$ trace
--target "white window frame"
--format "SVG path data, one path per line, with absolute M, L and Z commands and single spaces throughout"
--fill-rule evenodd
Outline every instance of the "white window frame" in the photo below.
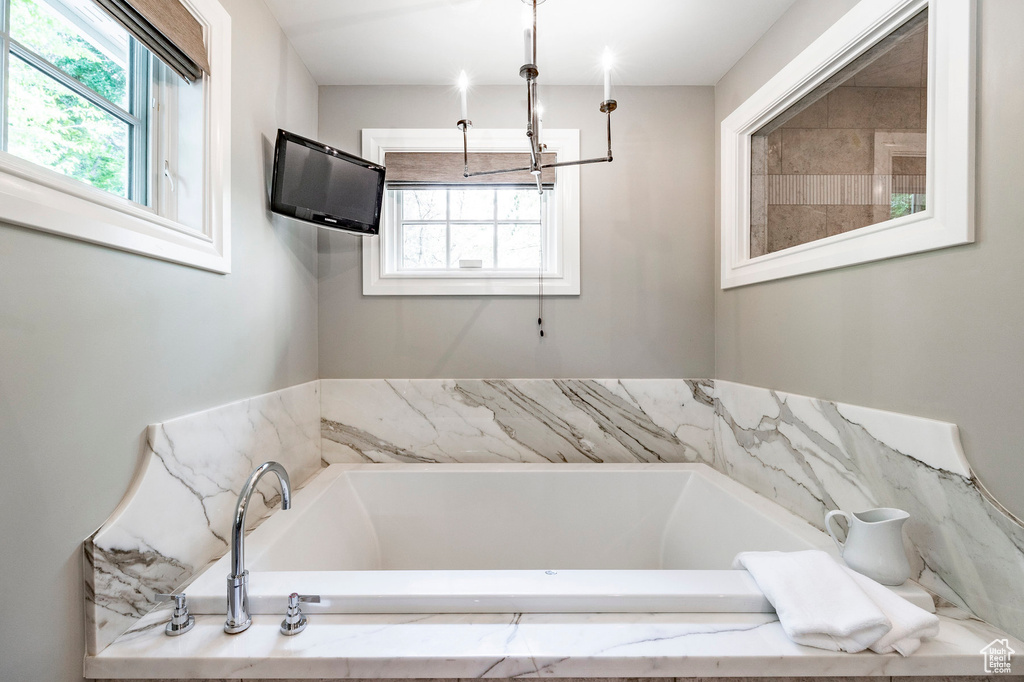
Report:
M 721 285 L 723 289 L 974 242 L 975 0 L 862 0 L 721 123 Z M 750 213 L 751 135 L 877 42 L 927 6 L 929 27 L 927 141 L 927 207 L 924 211 L 753 258 L 750 257 Z
M 381 247 L 381 240 L 395 234 L 394 212 L 385 205 L 381 225 L 381 235 L 362 237 L 363 295 L 534 295 L 538 293 L 537 273 L 471 270 L 428 272 L 401 272 L 388 267 L 388 250 Z M 555 250 L 550 261 L 550 270 L 544 274 L 543 289 L 545 295 L 575 296 L 580 294 L 580 244 L 579 167 L 558 168 L 554 190 L 548 190 L 548 238 L 544 248 Z M 362 157 L 385 166 L 385 154 L 390 151 L 436 152 L 441 151 L 461 152 L 463 143 L 461 131 L 450 129 L 363 129 L 362 134 Z M 469 135 L 471 152 L 529 152 L 524 132 L 520 129 L 472 129 Z M 548 151 L 557 153 L 559 159 L 579 159 L 579 131 L 574 129 L 544 129 L 544 140 Z
M 203 229 L 195 229 L 159 215 L 154 209 L 112 194 L 5 152 L 0 152 L 0 221 L 176 263 L 225 274 L 231 271 L 230 242 L 230 142 L 231 28 L 230 16 L 217 0 L 182 0 L 185 7 L 196 17 L 203 30 L 209 54 L 210 74 L 205 74 L 203 82 L 204 112 Z

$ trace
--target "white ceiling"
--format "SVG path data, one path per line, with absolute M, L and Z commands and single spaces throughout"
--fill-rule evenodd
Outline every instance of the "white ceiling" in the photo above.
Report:
M 523 61 L 522 2 L 518 0 L 265 0 L 318 84 L 453 84 L 462 68 L 475 84 L 520 84 L 518 70 Z M 547 0 L 538 7 L 538 62 L 541 84 L 589 84 L 601 82 L 600 57 L 606 45 L 616 55 L 614 82 L 627 85 L 714 85 L 795 0 Z

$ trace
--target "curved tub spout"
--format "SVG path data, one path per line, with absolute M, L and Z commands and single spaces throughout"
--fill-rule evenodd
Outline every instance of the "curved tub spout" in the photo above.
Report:
M 280 481 L 282 498 L 282 509 L 290 509 L 291 505 L 290 481 L 286 470 L 281 464 L 272 461 L 266 462 L 255 469 L 244 485 L 239 495 L 232 531 L 231 564 L 232 568 L 227 580 L 227 617 L 224 629 L 228 634 L 237 634 L 247 629 L 251 624 L 247 592 L 248 582 L 248 572 L 244 566 L 244 538 L 246 511 L 256 485 L 263 475 L 269 472 L 274 473 Z

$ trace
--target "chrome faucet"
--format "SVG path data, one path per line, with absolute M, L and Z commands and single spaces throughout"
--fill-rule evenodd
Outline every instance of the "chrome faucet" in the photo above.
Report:
M 286 470 L 281 464 L 271 461 L 266 462 L 255 469 L 244 485 L 239 495 L 232 532 L 231 565 L 231 572 L 227 578 L 227 617 L 224 629 L 228 634 L 237 634 L 247 629 L 251 624 L 247 591 L 248 585 L 248 572 L 244 566 L 244 538 L 246 513 L 251 497 L 256 485 L 263 475 L 269 472 L 276 474 L 280 482 L 282 499 L 281 508 L 286 510 L 291 507 L 290 481 Z

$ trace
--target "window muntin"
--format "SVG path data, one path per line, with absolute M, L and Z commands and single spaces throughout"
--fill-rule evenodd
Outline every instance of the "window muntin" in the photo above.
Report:
M 536 295 L 542 285 L 546 296 L 576 296 L 580 295 L 580 173 L 578 167 L 560 167 L 546 184 L 543 198 L 541 242 L 544 262 L 543 272 L 533 264 L 526 268 L 521 251 L 534 252 L 524 234 L 511 234 L 514 228 L 502 226 L 498 239 L 519 239 L 528 243 L 523 249 L 512 249 L 503 261 L 511 269 L 458 268 L 438 267 L 413 271 L 401 269 L 395 217 L 404 206 L 397 206 L 396 192 L 387 192 L 379 235 L 362 239 L 363 294 L 374 296 L 527 296 Z M 463 137 L 457 128 L 438 129 L 363 129 L 361 157 L 385 165 L 392 154 L 410 156 L 446 151 L 462 157 Z M 524 154 L 525 137 L 520 129 L 475 129 L 470 153 L 485 156 Z M 556 158 L 580 158 L 580 131 L 571 129 L 545 129 L 546 150 Z M 389 189 L 466 189 L 485 185 L 441 178 L 396 177 L 389 165 Z M 429 242 L 435 247 L 428 251 L 442 265 L 449 257 L 447 245 L 442 249 L 437 238 Z M 521 205 L 522 213 L 508 213 L 509 224 L 526 221 L 526 205 Z M 494 182 L 492 188 L 525 187 L 519 184 Z M 491 159 L 493 168 L 509 167 L 500 159 Z M 423 229 L 439 231 L 436 223 L 423 222 Z M 462 168 L 460 157 L 456 175 L 461 178 Z M 503 202 L 501 195 L 496 195 L 496 202 Z M 440 202 L 436 202 L 437 212 L 441 210 Z
M 0 0 L 3 18 L 0 40 L 3 50 L 2 150 L 141 205 L 150 203 L 148 122 L 150 57 L 148 52 L 88 0 Z
M 389 206 L 395 210 L 393 237 L 385 233 L 385 238 L 393 238 L 399 252 L 395 261 L 399 273 L 472 271 L 478 274 L 493 273 L 540 272 L 544 260 L 543 240 L 546 224 L 548 193 L 542 194 L 528 188 L 480 187 L 438 187 L 389 190 Z M 480 261 L 480 267 L 465 267 L 465 261 Z

